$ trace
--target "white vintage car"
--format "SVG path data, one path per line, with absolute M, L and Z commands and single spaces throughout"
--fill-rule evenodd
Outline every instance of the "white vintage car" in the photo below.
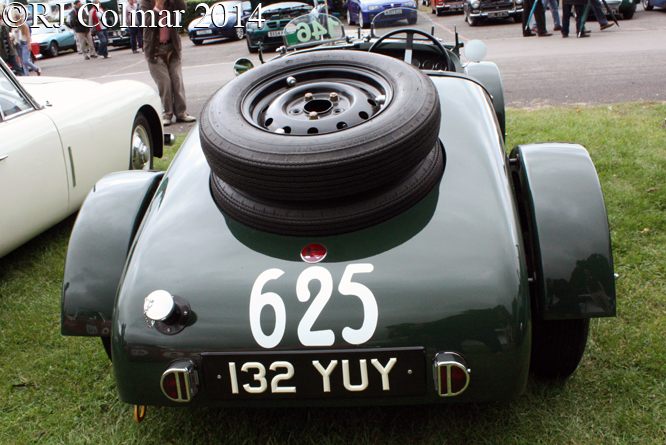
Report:
M 158 95 L 150 86 L 134 81 L 121 81 L 104 84 L 79 79 L 36 77 L 26 77 L 19 82 L 4 62 L 0 59 L 0 258 L 6 254 L 78 210 L 87 194 L 99 179 L 111 172 L 130 169 L 151 169 L 153 156 L 161 157 L 164 143 L 171 140 L 164 136 L 161 121 L 161 103 Z

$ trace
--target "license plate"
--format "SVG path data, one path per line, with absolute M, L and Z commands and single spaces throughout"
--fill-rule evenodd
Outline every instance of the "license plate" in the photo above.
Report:
M 268 37 L 274 37 L 283 36 L 284 34 L 284 30 L 281 30 L 277 31 L 269 31 L 268 33 Z
M 204 30 L 202 31 L 197 31 L 197 35 L 208 35 L 212 34 L 213 31 L 211 30 Z
M 371 397 L 419 396 L 426 394 L 426 362 L 424 348 L 402 348 L 320 351 L 299 351 L 240 353 L 202 353 L 203 380 L 212 398 L 226 400 L 295 399 L 311 398 L 328 399 Z
M 385 12 L 385 15 L 393 15 L 402 14 L 402 9 L 390 9 Z
M 499 17 L 508 17 L 508 12 L 501 11 L 503 12 L 492 12 L 488 13 L 488 17 L 494 18 Z

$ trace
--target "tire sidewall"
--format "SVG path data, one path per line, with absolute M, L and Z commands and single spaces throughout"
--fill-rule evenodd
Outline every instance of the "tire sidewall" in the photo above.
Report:
M 363 52 L 332 50 L 328 51 L 315 51 L 284 58 L 251 70 L 231 81 L 209 100 L 202 113 L 202 127 L 201 136 L 204 146 L 223 147 L 226 155 L 242 159 L 249 157 L 266 156 L 279 162 L 286 162 L 298 158 L 297 164 L 306 165 L 328 162 L 378 149 L 391 143 L 394 131 L 401 126 L 410 124 L 396 119 L 397 115 L 410 116 L 422 115 L 418 120 L 422 122 L 428 120 L 423 108 L 423 100 L 438 100 L 436 90 L 428 77 L 412 66 L 385 56 Z M 241 113 L 243 99 L 258 83 L 270 78 L 286 77 L 290 72 L 310 67 L 320 69 L 327 65 L 359 67 L 377 73 L 387 79 L 394 89 L 391 103 L 380 113 L 365 123 L 334 133 L 304 136 L 275 134 L 257 127 L 246 120 Z M 293 151 L 295 143 L 300 146 L 306 145 L 311 148 L 306 152 Z M 240 146 L 241 152 L 225 143 L 224 138 Z M 315 147 L 326 147 L 322 151 Z

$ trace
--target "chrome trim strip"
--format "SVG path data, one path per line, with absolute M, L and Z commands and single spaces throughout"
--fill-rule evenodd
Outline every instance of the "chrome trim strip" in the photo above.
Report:
M 72 151 L 71 146 L 68 146 L 68 150 L 71 168 L 72 175 L 73 187 L 76 187 L 76 180 L 74 163 Z

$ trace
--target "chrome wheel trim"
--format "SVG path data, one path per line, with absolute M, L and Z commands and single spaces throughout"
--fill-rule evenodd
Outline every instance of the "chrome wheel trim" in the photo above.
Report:
M 151 151 L 150 144 L 150 139 L 147 128 L 139 124 L 134 130 L 132 136 L 132 169 L 137 170 L 150 170 L 150 155 Z

